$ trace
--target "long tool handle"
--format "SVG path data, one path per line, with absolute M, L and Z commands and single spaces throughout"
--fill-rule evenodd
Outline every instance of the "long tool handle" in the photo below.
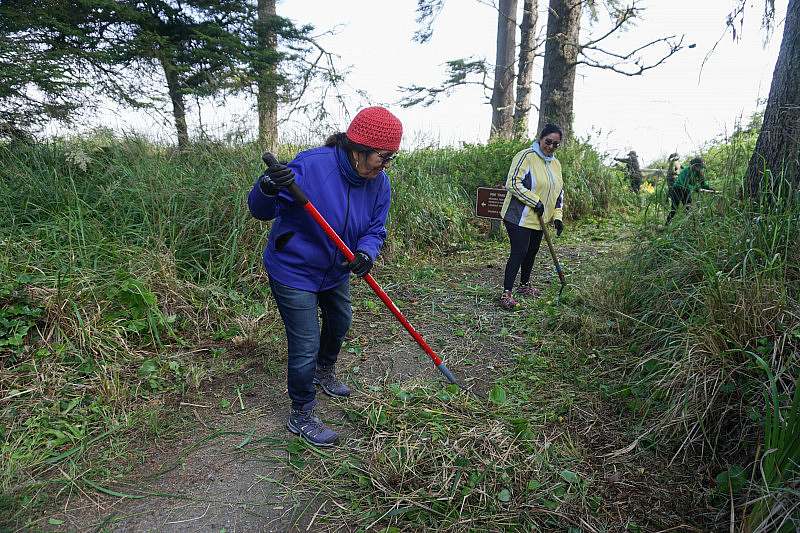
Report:
M 447 379 L 449 383 L 459 385 L 452 373 L 441 359 L 418 332 L 414 328 L 403 314 L 377 282 L 369 273 L 362 277 L 375 293 L 431 359 L 435 365 Z M 354 253 L 347 246 L 310 201 L 297 184 L 292 183 L 288 190 L 293 197 L 317 223 L 348 261 L 352 261 L 355 257 Z M 271 153 L 267 152 L 261 157 L 268 167 L 279 163 Z
M 559 262 L 553 245 L 549 234 L 543 221 L 542 216 L 537 214 L 538 219 L 551 255 L 555 266 L 556 271 L 558 275 L 563 289 L 566 284 L 565 276 Z

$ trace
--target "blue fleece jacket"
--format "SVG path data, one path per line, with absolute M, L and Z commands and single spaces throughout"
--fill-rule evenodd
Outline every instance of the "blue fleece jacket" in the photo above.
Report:
M 364 251 L 374 262 L 386 237 L 385 221 L 390 207 L 391 191 L 388 177 L 383 171 L 375 179 L 363 179 L 355 171 L 343 149 L 332 147 L 320 147 L 299 153 L 288 166 L 294 171 L 297 185 L 302 189 L 310 201 L 353 252 Z M 296 203 L 286 190 L 275 196 L 269 196 L 262 193 L 257 179 L 248 197 L 248 205 L 253 217 L 262 220 L 274 220 L 263 255 L 264 265 L 269 275 L 280 283 L 294 288 L 315 292 L 327 290 L 348 280 L 349 272 L 344 257 L 302 206 Z

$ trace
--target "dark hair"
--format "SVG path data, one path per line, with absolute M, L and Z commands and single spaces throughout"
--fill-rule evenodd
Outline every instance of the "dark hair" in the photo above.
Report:
M 352 142 L 343 131 L 331 135 L 327 138 L 324 144 L 325 146 L 330 147 L 338 146 L 342 148 L 347 152 L 352 151 L 366 153 L 374 151 L 374 149 L 370 147 Z
M 537 138 L 540 140 L 548 135 L 552 133 L 558 133 L 563 140 L 563 132 L 561 128 L 557 125 L 551 123 L 547 123 L 544 127 L 540 134 Z

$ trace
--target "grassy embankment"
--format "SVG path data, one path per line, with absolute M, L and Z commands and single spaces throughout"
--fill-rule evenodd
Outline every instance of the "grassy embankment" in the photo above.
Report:
M 732 507 L 737 521 L 756 531 L 794 531 L 800 522 L 798 485 L 800 456 L 800 359 L 800 196 L 785 182 L 776 198 L 751 199 L 740 188 L 758 134 L 757 123 L 712 146 L 705 153 L 708 171 L 723 194 L 711 198 L 696 194 L 696 208 L 662 232 L 652 230 L 663 218 L 662 202 L 648 203 L 637 244 L 629 255 L 588 279 L 580 291 L 581 309 L 564 320 L 564 328 L 577 335 L 583 345 L 597 350 L 606 365 L 617 368 L 623 377 L 603 390 L 611 399 L 622 404 L 639 430 L 638 445 L 657 447 L 674 459 L 690 456 L 701 457 L 708 466 L 707 484 L 714 490 L 721 517 L 728 518 Z

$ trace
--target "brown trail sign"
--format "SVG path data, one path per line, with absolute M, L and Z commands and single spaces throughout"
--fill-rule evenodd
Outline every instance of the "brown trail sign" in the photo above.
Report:
M 480 187 L 477 189 L 476 210 L 476 216 L 483 218 L 496 219 L 501 219 L 501 211 L 506 195 L 506 189 L 494 187 Z

